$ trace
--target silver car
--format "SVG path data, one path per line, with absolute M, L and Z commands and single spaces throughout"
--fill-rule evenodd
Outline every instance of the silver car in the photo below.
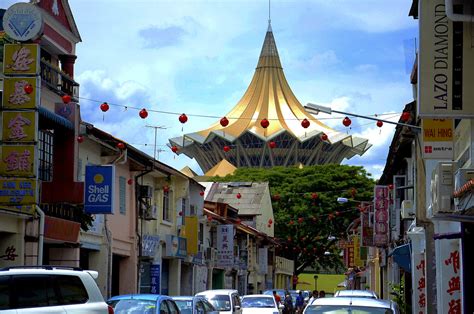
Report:
M 358 313 L 369 314 L 399 314 L 398 305 L 392 301 L 388 301 L 379 299 L 363 298 L 353 297 L 355 298 L 345 297 L 334 297 L 332 298 L 321 298 L 314 300 L 311 304 L 307 306 L 303 312 L 303 314 L 322 314 L 327 313 L 350 314 Z
M 334 297 L 352 297 L 365 298 L 378 299 L 378 298 L 377 294 L 373 291 L 369 290 L 341 290 L 335 292 Z

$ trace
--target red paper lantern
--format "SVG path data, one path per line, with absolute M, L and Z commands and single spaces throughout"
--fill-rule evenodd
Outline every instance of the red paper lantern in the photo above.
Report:
M 227 146 L 227 145 L 223 147 L 224 152 L 229 152 L 231 150 L 230 146 Z
M 298 223 L 301 224 L 302 224 L 304 220 L 301 216 L 299 219 L 298 217 Z
M 340 216 L 340 212 L 338 211 L 336 211 L 335 214 L 336 216 Z
M 301 125 L 302 127 L 306 129 L 307 128 L 310 126 L 310 121 L 305 118 L 305 119 L 302 120 Z
M 62 98 L 63 103 L 67 104 L 71 102 L 71 96 L 66 94 L 67 95 L 63 95 Z
M 406 111 L 404 111 L 401 115 L 400 120 L 403 122 L 407 122 L 409 120 L 411 116 L 410 112 Z
M 349 117 L 345 117 L 343 120 L 343 122 L 342 122 L 345 127 L 349 127 L 350 126 L 352 122 L 350 118 Z
M 265 118 L 261 120 L 260 125 L 263 126 L 261 127 L 265 129 L 268 128 L 268 127 L 270 123 L 266 118 Z
M 100 105 L 100 109 L 104 112 L 107 112 L 109 109 L 110 108 L 107 102 L 105 102 Z
M 237 218 L 236 221 L 237 224 L 240 224 L 241 223 L 241 219 L 239 218 Z
M 290 225 L 293 225 L 294 223 L 293 219 L 292 221 L 291 219 L 289 222 Z
M 127 185 L 132 185 L 133 183 L 133 179 L 129 178 L 131 179 L 128 179 L 127 183 L 129 184 Z
M 188 116 L 187 118 L 186 113 L 185 115 L 184 113 L 179 116 L 179 121 L 183 124 L 187 122 L 188 120 Z
M 169 192 L 170 189 L 168 185 L 164 185 L 166 186 L 163 186 L 163 191 L 165 192 Z
M 312 199 L 317 199 L 318 198 L 318 194 L 316 193 L 312 193 L 311 196 Z
M 276 142 L 272 141 L 270 141 L 269 144 L 268 144 L 271 149 L 276 148 Z
M 203 191 L 201 191 L 199 192 L 200 196 L 204 196 L 205 194 L 205 192 Z
M 144 119 L 148 117 L 148 113 L 146 109 L 144 108 L 140 110 L 139 114 L 140 118 Z
M 78 135 L 80 136 L 77 136 L 77 141 L 78 143 L 82 143 L 84 141 L 84 137 L 82 135 Z
M 237 199 L 239 199 L 243 196 L 239 193 L 237 193 L 236 196 Z
M 178 151 L 178 147 L 176 146 L 172 146 L 171 148 L 172 152 L 176 153 Z
M 389 190 L 393 190 L 394 186 L 393 184 L 389 184 L 388 187 Z
M 383 125 L 383 121 L 378 120 L 376 123 L 377 127 L 381 128 Z
M 329 220 L 331 220 L 335 217 L 334 216 L 333 214 L 329 214 L 328 216 Z
M 226 127 L 229 123 L 229 120 L 225 117 L 224 117 L 220 119 L 220 123 L 222 127 Z
M 212 216 L 208 216 L 207 218 L 208 222 L 211 222 L 213 220 Z
M 275 194 L 274 196 L 273 194 L 273 200 L 277 201 L 280 200 L 280 195 L 279 194 Z
M 125 149 L 126 146 L 125 145 L 123 142 L 119 142 L 116 144 L 117 148 L 118 148 L 122 150 Z
M 324 133 L 321 135 L 321 140 L 326 141 L 328 140 L 328 135 Z
M 366 209 L 365 207 L 361 206 L 359 208 L 360 213 L 365 213 Z
M 24 86 L 24 90 L 26 94 L 31 94 L 33 91 L 33 86 L 31 84 L 27 84 Z
M 291 242 L 293 240 L 291 239 L 293 238 L 289 237 L 287 238 L 288 242 Z
M 274 221 L 270 218 L 268 221 L 269 224 L 272 224 L 273 222 Z
M 180 215 L 178 216 L 182 216 L 183 214 L 183 212 L 181 210 L 178 214 Z

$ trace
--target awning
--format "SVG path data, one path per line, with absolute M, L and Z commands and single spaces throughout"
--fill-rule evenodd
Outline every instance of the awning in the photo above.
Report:
M 409 243 L 407 244 L 401 245 L 395 248 L 390 252 L 388 256 L 393 256 L 394 261 L 403 269 L 407 272 L 411 272 L 411 244 Z
M 39 107 L 39 114 L 47 119 L 64 127 L 68 129 L 74 130 L 74 126 L 72 122 L 65 118 L 43 107 Z

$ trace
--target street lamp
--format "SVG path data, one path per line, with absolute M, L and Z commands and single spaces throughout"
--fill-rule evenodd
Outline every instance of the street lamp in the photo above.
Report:
M 404 123 L 391 121 L 382 119 L 375 117 L 373 117 L 351 113 L 335 110 L 329 107 L 314 104 L 310 103 L 308 103 L 303 107 L 306 109 L 311 113 L 318 115 L 320 112 L 328 114 L 336 113 L 345 115 L 350 116 L 362 118 L 377 121 L 381 121 L 385 123 L 404 126 L 412 128 L 421 130 L 421 127 Z
M 315 286 L 314 290 L 317 290 L 317 283 L 318 275 L 315 275 L 313 276 L 314 280 Z

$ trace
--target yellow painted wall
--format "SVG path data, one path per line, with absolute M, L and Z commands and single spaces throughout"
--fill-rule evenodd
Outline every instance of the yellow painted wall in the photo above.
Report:
M 338 290 L 345 289 L 340 287 L 338 289 L 337 285 L 345 280 L 346 276 L 344 275 L 326 274 L 303 273 L 298 276 L 298 283 L 296 289 L 301 290 L 309 290 L 311 291 L 315 289 L 315 284 L 314 275 L 318 276 L 317 282 L 317 286 L 316 288 L 318 291 L 323 290 L 327 293 L 333 293 Z

